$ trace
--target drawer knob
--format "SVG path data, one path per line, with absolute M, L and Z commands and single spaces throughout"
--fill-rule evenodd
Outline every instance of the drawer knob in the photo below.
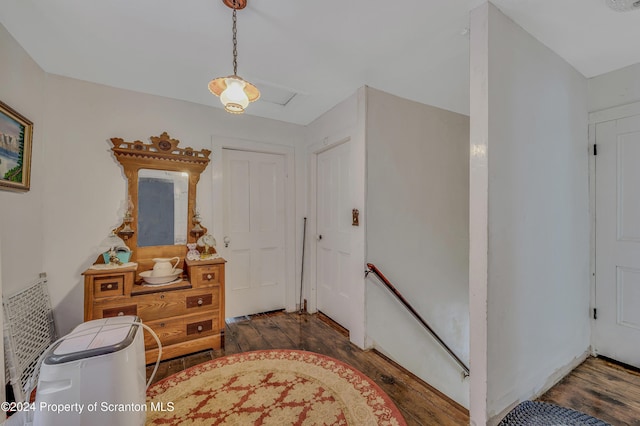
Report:
M 164 328 L 165 327 L 165 323 L 160 323 L 160 327 Z
M 198 305 L 203 305 L 204 302 L 202 298 L 199 298 L 197 302 Z
M 206 280 L 211 280 L 212 279 L 212 275 L 211 274 L 207 274 L 206 278 L 208 279 Z
M 117 316 L 124 316 L 124 312 L 123 311 L 119 311 L 121 312 L 118 312 Z
M 198 332 L 202 332 L 203 328 L 203 327 L 202 325 L 198 325 L 197 330 Z
M 164 299 L 165 297 L 165 295 L 160 295 L 160 299 Z
M 113 287 L 113 285 L 112 284 L 108 284 L 107 287 L 107 289 L 112 289 Z

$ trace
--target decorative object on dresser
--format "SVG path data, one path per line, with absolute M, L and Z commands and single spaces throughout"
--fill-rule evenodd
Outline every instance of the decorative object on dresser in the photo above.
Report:
M 216 241 L 214 237 L 210 234 L 204 234 L 198 239 L 197 244 L 198 247 L 203 247 L 203 249 L 199 251 L 200 253 L 200 258 L 204 260 L 207 259 L 218 257 L 215 247 L 216 245 Z
M 187 256 L 187 260 L 197 260 L 200 258 L 200 254 L 198 250 L 197 249 L 197 244 L 195 243 L 188 243 L 187 245 L 188 251 Z
M 201 226 L 200 224 L 201 222 L 201 218 L 199 213 L 195 208 L 194 210 L 194 214 L 192 220 L 194 224 L 194 227 L 190 230 L 190 234 L 195 238 L 197 239 L 202 235 L 206 232 L 205 231 Z
M 130 196 L 129 195 L 127 205 L 127 209 L 124 215 L 123 220 L 123 225 L 118 234 L 125 240 L 132 236 L 134 232 L 130 225 L 133 221 L 133 209 L 134 207 Z
M 199 237 L 207 235 L 207 229 L 201 226 L 201 220 L 195 209 L 197 182 L 209 162 L 210 151 L 179 147 L 179 141 L 171 138 L 166 132 L 157 137 L 151 137 L 150 145 L 140 141 L 126 142 L 120 138 L 111 138 L 113 155 L 122 166 L 128 182 L 128 206 L 121 226 L 115 230 L 131 253 L 130 263 L 105 264 L 101 254 L 95 264 L 84 272 L 84 321 L 115 316 L 136 315 L 156 332 L 163 346 L 161 358 L 166 359 L 206 349 L 219 349 L 224 343 L 224 276 L 225 260 L 219 257 L 204 259 L 187 255 L 189 250 L 195 249 Z M 147 363 L 155 362 L 158 353 L 155 340 L 145 331 L 145 355 Z M 161 217 L 150 217 L 158 211 L 170 212 Z
M 116 233 L 114 229 L 109 236 L 101 243 L 101 248 L 103 251 L 102 255 L 105 264 L 117 265 L 121 265 L 129 262 L 131 255 L 131 251 L 124 242 Z

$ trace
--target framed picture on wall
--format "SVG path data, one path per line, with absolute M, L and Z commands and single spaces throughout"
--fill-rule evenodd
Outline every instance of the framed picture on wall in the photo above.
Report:
M 0 102 L 0 189 L 15 191 L 28 191 L 30 187 L 30 173 L 33 123 L 4 103 Z

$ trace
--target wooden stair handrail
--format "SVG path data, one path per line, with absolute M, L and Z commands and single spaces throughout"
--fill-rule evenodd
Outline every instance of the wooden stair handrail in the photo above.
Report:
M 464 377 L 468 377 L 470 372 L 468 367 L 466 365 L 449 347 L 428 324 L 394 286 L 390 282 L 375 265 L 371 263 L 367 263 L 368 270 L 365 272 L 365 276 L 372 272 L 377 276 L 380 280 L 396 297 L 403 305 L 414 317 L 445 350 L 456 362 L 462 368 Z

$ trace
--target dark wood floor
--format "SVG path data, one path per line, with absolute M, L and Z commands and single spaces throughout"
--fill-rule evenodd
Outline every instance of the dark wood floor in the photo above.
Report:
M 225 348 L 221 350 L 203 352 L 162 362 L 155 377 L 154 382 L 184 369 L 221 356 L 248 351 L 266 349 L 294 349 L 312 351 L 333 357 L 351 365 L 375 381 L 390 397 L 400 410 L 409 425 L 469 425 L 468 411 L 438 391 L 375 351 L 362 351 L 350 343 L 346 332 L 323 315 L 289 314 L 279 312 L 227 320 Z M 640 373 L 616 365 L 601 359 L 590 358 L 539 399 L 575 409 L 597 417 L 614 425 L 640 425 Z M 147 366 L 147 377 L 152 372 L 152 366 Z
M 629 425 L 640 426 L 640 374 L 637 370 L 626 368 L 603 358 L 589 358 L 575 369 L 539 399 L 540 400 L 571 408 L 591 415 L 614 425 Z

